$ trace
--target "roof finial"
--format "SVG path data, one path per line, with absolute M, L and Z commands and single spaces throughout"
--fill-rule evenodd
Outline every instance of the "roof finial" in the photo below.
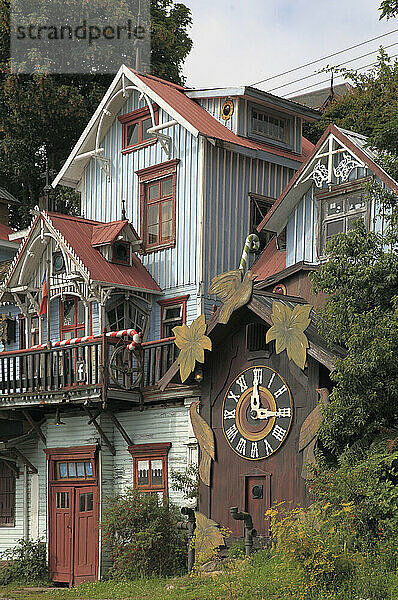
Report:
M 137 72 L 141 72 L 142 64 L 141 66 L 142 61 L 141 52 L 141 39 L 140 37 L 136 37 L 135 43 L 136 49 L 136 54 L 135 69 Z M 136 31 L 140 32 L 141 30 L 141 0 L 138 0 L 138 7 L 137 24 Z
M 122 204 L 121 219 L 123 220 L 127 220 L 126 209 L 126 202 L 124 198 L 122 198 Z

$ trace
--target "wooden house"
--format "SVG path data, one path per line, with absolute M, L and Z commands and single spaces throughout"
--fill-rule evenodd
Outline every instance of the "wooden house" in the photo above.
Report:
M 233 536 L 243 536 L 243 523 L 233 519 L 229 509 L 234 506 L 251 514 L 255 528 L 264 539 L 269 536 L 269 523 L 264 517 L 266 510 L 277 502 L 286 502 L 288 506 L 305 505 L 310 502 L 304 481 L 312 458 L 317 430 L 321 421 L 320 403 L 325 403 L 331 388 L 330 374 L 336 357 L 344 357 L 344 350 L 337 347 L 329 348 L 317 332 L 315 308 L 325 300 L 325 295 L 313 296 L 308 275 L 327 259 L 326 245 L 333 235 L 349 231 L 357 219 L 362 219 L 369 230 L 383 232 L 383 218 L 380 207 L 369 193 L 368 184 L 372 179 L 393 193 L 398 194 L 398 185 L 377 162 L 377 155 L 368 145 L 364 136 L 330 125 L 308 158 L 267 213 L 258 227 L 259 232 L 266 232 L 270 240 L 250 270 L 257 276 L 250 299 L 239 303 L 226 325 L 220 309 L 209 322 L 206 334 L 211 338 L 212 350 L 207 352 L 202 372 L 200 415 L 211 429 L 212 433 L 203 425 L 204 436 L 201 455 L 213 457 L 210 475 L 202 483 L 200 493 L 200 511 L 232 531 Z M 308 348 L 301 364 L 293 361 L 294 347 L 289 347 L 289 332 L 293 329 L 292 341 L 298 338 L 302 349 Z M 178 380 L 178 365 L 174 364 L 160 382 L 161 389 L 166 390 L 171 382 Z M 227 272 L 222 280 L 225 292 L 226 278 L 234 285 L 234 275 Z M 276 345 L 278 330 L 284 334 Z M 235 304 L 239 287 L 233 296 Z M 214 447 L 209 441 L 214 436 Z M 232 302 L 227 295 L 225 302 Z
M 52 185 L 69 185 L 81 193 L 81 216 L 65 215 L 38 209 L 3 282 L 0 292 L 1 311 L 15 320 L 15 335 L 6 340 L 0 356 L 0 416 L 5 424 L 0 436 L 0 550 L 13 546 L 18 538 L 43 538 L 48 542 L 50 570 L 55 581 L 72 584 L 101 577 L 108 563 L 98 527 L 107 497 L 130 486 L 181 502 L 182 497 L 169 486 L 169 469 L 182 469 L 196 458 L 197 446 L 189 420 L 189 405 L 200 396 L 195 379 L 188 386 L 173 382 L 162 392 L 155 386 L 177 357 L 172 328 L 210 311 L 213 301 L 208 292 L 210 279 L 219 272 L 237 267 L 247 233 L 252 232 L 313 148 L 301 135 L 302 120 L 319 118 L 315 111 L 249 87 L 208 90 L 190 90 L 122 66 Z
M 324 296 L 314 297 L 311 290 L 308 274 L 327 259 L 325 248 L 328 241 L 337 233 L 349 231 L 357 219 L 362 219 L 369 230 L 383 232 L 383 219 L 376 201 L 369 196 L 368 185 L 373 180 L 393 193 L 398 193 L 398 183 L 387 174 L 378 161 L 377 153 L 368 146 L 366 137 L 351 131 L 344 130 L 331 124 L 324 133 L 308 158 L 294 176 L 258 226 L 258 231 L 271 236 L 271 241 L 253 266 L 258 279 L 263 280 L 263 290 L 302 297 L 318 307 L 324 300 Z M 283 248 L 277 241 L 283 238 Z

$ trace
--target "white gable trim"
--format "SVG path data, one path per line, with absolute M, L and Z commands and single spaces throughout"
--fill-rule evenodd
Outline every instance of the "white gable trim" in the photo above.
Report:
M 137 76 L 125 65 L 122 65 L 107 91 L 80 137 L 68 157 L 63 166 L 52 183 L 53 188 L 60 184 L 76 188 L 79 184 L 81 178 L 75 179 L 68 177 L 68 171 L 79 155 L 83 170 L 95 152 L 95 141 L 97 136 L 95 135 L 93 140 L 92 147 L 87 147 L 87 138 L 103 120 L 108 119 L 108 125 L 110 126 L 116 118 L 116 114 L 104 114 L 107 107 L 113 101 L 113 96 L 122 90 L 124 86 L 123 77 L 131 83 L 141 92 L 155 102 L 175 120 L 192 134 L 193 136 L 198 137 L 199 131 L 194 127 L 177 111 L 157 94 Z

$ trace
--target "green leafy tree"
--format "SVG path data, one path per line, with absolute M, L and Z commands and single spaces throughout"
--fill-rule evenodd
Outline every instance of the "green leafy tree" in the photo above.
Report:
M 12 224 L 18 227 L 25 226 L 30 220 L 29 210 L 38 203 L 43 193 L 44 181 L 41 174 L 45 171 L 47 157 L 50 170 L 55 173 L 59 170 L 84 128 L 112 80 L 112 75 L 53 75 L 38 73 L 17 75 L 10 72 L 10 0 L 0 0 L 0 184 L 23 202 L 12 214 Z M 187 30 L 191 24 L 191 11 L 182 4 L 174 4 L 172 0 L 151 0 L 152 26 L 151 36 L 152 44 L 151 60 L 153 74 L 177 83 L 183 83 L 182 65 L 192 46 Z M 60 188 L 55 192 L 58 209 L 72 212 L 77 210 L 77 195 L 73 191 Z
M 379 18 L 380 20 L 385 17 L 388 19 L 396 17 L 398 14 L 398 1 L 396 0 L 383 0 L 380 5 L 379 9 L 381 14 L 380 14 Z
M 387 431 L 394 431 L 398 426 L 398 215 L 397 199 L 394 195 L 383 191 L 375 183 L 370 190 L 384 215 L 386 226 L 383 234 L 367 231 L 362 221 L 358 221 L 353 231 L 333 237 L 328 247 L 329 260 L 313 276 L 313 283 L 316 291 L 324 291 L 330 295 L 320 311 L 320 331 L 330 344 L 337 343 L 347 348 L 347 355 L 343 360 L 339 360 L 331 377 L 335 384 L 321 430 L 320 439 L 329 457 L 336 458 L 348 449 L 360 445 L 368 446 Z

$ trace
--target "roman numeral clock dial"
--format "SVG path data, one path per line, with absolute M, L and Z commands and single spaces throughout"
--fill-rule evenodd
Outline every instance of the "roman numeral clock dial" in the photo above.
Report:
M 222 427 L 227 442 L 233 451 L 241 457 L 250 460 L 260 460 L 266 458 L 278 450 L 286 438 L 291 426 L 293 415 L 293 403 L 290 390 L 283 378 L 271 368 L 264 366 L 256 366 L 247 369 L 238 375 L 230 385 L 224 397 L 222 411 Z

